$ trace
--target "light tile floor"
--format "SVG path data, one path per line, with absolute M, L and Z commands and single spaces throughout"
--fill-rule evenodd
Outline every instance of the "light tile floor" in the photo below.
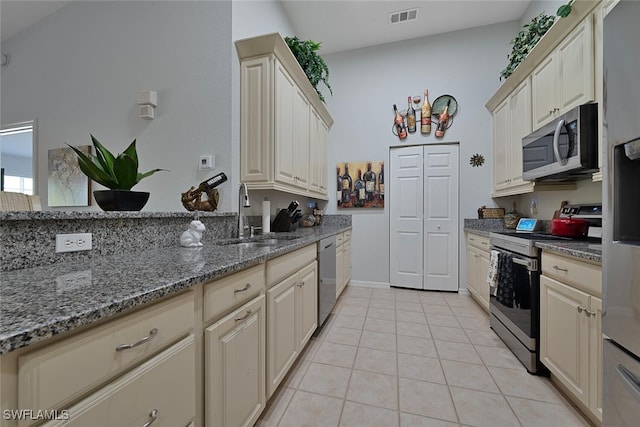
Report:
M 377 289 L 349 286 L 338 301 L 335 311 L 318 335 L 312 339 L 290 373 L 278 389 L 256 425 L 262 427 L 344 426 L 365 427 L 472 426 L 504 427 L 554 427 L 589 426 L 588 422 L 557 390 L 547 378 L 530 375 L 489 327 L 488 317 L 469 296 L 449 293 L 415 291 L 403 289 Z

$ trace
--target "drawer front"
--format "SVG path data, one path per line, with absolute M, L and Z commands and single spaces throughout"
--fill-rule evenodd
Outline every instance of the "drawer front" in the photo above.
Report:
M 223 314 L 232 308 L 249 300 L 260 293 L 265 288 L 265 266 L 262 264 L 250 268 L 213 282 L 206 284 L 204 288 L 204 318 L 205 322 Z
M 47 427 L 63 425 L 70 427 L 83 427 L 87 426 L 98 427 L 131 426 L 175 427 L 188 426 L 193 421 L 195 413 L 195 362 L 194 337 L 191 335 L 95 393 L 69 409 L 69 420 L 45 424 Z
M 344 240 L 345 242 L 351 239 L 351 230 L 350 230 L 343 232 L 344 238 Z
M 601 266 L 566 257 L 545 251 L 542 251 L 542 272 L 546 275 L 566 284 L 573 286 L 598 297 L 602 296 L 602 279 Z
M 194 328 L 194 293 L 190 291 L 179 296 L 100 326 L 19 357 L 18 364 L 18 397 L 19 407 L 25 409 L 50 409 L 79 396 L 103 381 L 145 359 L 158 350 L 188 334 Z M 128 349 L 115 350 L 118 346 L 139 343 L 141 344 Z M 153 329 L 158 331 L 154 334 L 149 334 Z
M 344 232 L 342 233 L 338 233 L 336 236 L 336 246 L 342 245 L 344 241 L 344 237 L 345 233 Z
M 316 259 L 317 251 L 317 244 L 313 244 L 274 259 L 267 262 L 267 287 L 274 285 L 286 277 L 297 272 L 302 268 L 311 262 Z
M 489 237 L 482 236 L 474 233 L 468 232 L 467 235 L 467 244 L 478 248 L 487 251 L 490 249 Z

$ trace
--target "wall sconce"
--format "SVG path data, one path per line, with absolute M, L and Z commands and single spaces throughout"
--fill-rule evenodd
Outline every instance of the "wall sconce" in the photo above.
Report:
M 137 101 L 139 117 L 148 120 L 154 119 L 155 115 L 155 108 L 157 105 L 157 91 L 146 91 L 144 92 L 139 92 L 137 95 Z

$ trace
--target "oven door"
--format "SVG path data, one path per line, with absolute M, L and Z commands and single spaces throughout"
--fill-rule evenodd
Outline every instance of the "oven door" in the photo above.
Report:
M 507 339 L 516 338 L 529 352 L 536 352 L 537 339 L 539 334 L 538 318 L 539 290 L 539 276 L 537 260 L 495 248 L 499 252 L 501 259 L 496 288 L 491 288 L 490 301 L 490 312 L 509 332 L 512 336 Z M 508 340 L 499 333 L 505 342 Z

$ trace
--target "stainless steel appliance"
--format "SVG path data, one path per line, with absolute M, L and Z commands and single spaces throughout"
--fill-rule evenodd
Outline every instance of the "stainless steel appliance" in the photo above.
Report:
M 319 277 L 318 282 L 318 328 L 320 328 L 326 320 L 336 303 L 336 277 L 337 273 L 336 254 L 336 237 L 332 236 L 327 238 L 320 240 L 318 247 Z
M 620 1 L 605 18 L 603 27 L 604 93 L 603 141 L 604 145 L 603 199 L 604 210 L 603 245 L 603 332 L 605 339 L 603 346 L 603 426 L 637 426 L 640 419 L 640 161 L 640 51 L 640 27 L 637 22 L 640 12 L 640 1 Z
M 490 233 L 490 240 L 491 250 L 498 253 L 502 267 L 497 279 L 497 289 L 491 286 L 490 293 L 490 323 L 491 327 L 510 349 L 530 373 L 545 372 L 544 366 L 539 362 L 539 302 L 540 250 L 535 246 L 535 242 L 541 240 L 557 240 L 563 238 L 536 233 L 512 232 L 510 233 Z M 511 296 L 505 298 L 499 291 L 501 287 L 511 289 Z M 502 270 L 507 270 L 506 275 Z
M 598 171 L 598 129 L 597 104 L 585 104 L 574 108 L 555 120 L 522 139 L 523 153 L 523 179 L 530 181 L 558 181 L 585 178 L 590 178 L 592 173 Z

